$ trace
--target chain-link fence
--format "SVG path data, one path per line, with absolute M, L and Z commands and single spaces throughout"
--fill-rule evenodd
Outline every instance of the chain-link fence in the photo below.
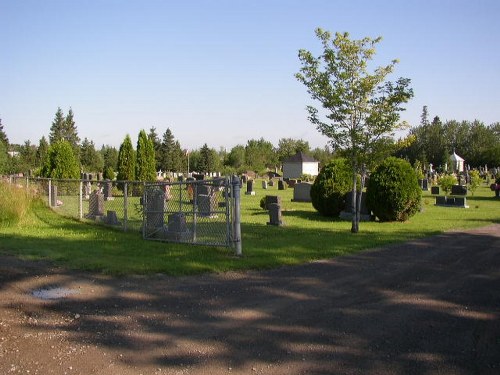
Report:
M 224 246 L 230 246 L 232 242 L 234 203 L 231 180 L 227 177 L 210 180 L 147 184 L 145 188 L 144 199 L 144 215 L 143 236 L 147 239 Z
M 10 182 L 31 189 L 46 202 L 55 211 L 65 216 L 110 226 L 127 231 L 142 231 L 144 239 L 222 246 L 236 246 L 237 253 L 242 251 L 239 230 L 239 193 L 240 183 L 238 179 L 224 178 L 197 181 L 192 179 L 185 181 L 148 183 L 133 181 L 117 181 L 84 179 L 78 180 L 69 180 L 10 176 Z M 234 198 L 238 197 L 237 203 Z

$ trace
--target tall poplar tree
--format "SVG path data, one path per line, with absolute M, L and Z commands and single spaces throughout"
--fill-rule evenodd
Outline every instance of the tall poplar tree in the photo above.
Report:
M 148 137 L 145 131 L 141 130 L 138 137 L 137 146 L 136 169 L 136 179 L 140 181 L 152 181 L 156 180 L 155 158 L 154 153 L 154 148 L 153 143 Z
M 323 50 L 317 58 L 309 50 L 301 49 L 298 55 L 302 67 L 295 77 L 305 85 L 313 100 L 319 102 L 322 108 L 321 112 L 313 106 L 308 106 L 309 120 L 321 133 L 329 138 L 335 150 L 343 150 L 351 163 L 353 184 L 352 197 L 352 209 L 353 215 L 351 231 L 356 234 L 359 230 L 360 208 L 360 195 L 358 196 L 357 177 L 361 174 L 363 186 L 365 173 L 365 166 L 369 161 L 372 151 L 376 149 L 380 139 L 392 134 L 399 126 L 400 112 L 404 110 L 402 105 L 413 97 L 413 90 L 409 87 L 410 79 L 400 78 L 395 82 L 385 80 L 394 70 L 397 60 L 393 60 L 389 65 L 377 67 L 372 73 L 367 69 L 376 52 L 375 46 L 380 42 L 381 38 L 372 39 L 367 37 L 360 40 L 351 40 L 348 33 L 336 33 L 333 38 L 330 32 L 317 28 L 316 35 L 322 44 Z
M 135 165 L 136 163 L 135 154 L 131 140 L 130 136 L 127 134 L 123 142 L 120 146 L 118 154 L 117 175 L 117 180 L 127 181 L 131 181 L 135 180 Z

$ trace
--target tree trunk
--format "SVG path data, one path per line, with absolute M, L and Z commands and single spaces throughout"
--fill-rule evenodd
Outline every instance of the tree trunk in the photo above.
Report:
M 351 207 L 352 217 L 352 222 L 351 233 L 358 233 L 359 229 L 358 209 L 356 208 L 358 207 L 357 200 L 357 177 L 356 168 L 354 168 L 353 171 L 353 183 Z

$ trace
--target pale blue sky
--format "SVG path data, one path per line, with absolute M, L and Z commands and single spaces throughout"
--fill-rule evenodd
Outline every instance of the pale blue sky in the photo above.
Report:
M 66 112 L 72 106 L 80 137 L 92 139 L 97 145 L 108 144 L 118 147 L 128 132 L 135 143 L 140 130 L 155 126 L 160 137 L 168 126 L 184 148 L 199 148 L 205 143 L 217 149 L 222 146 L 228 148 L 262 137 L 277 146 L 279 138 L 305 139 L 313 147 L 323 147 L 327 141 L 307 120 L 306 105 L 312 104 L 304 87 L 293 77 L 300 67 L 297 55 L 300 47 L 319 52 L 320 46 L 314 34 L 316 26 L 331 31 L 347 31 L 354 38 L 383 36 L 383 40 L 377 47 L 376 65 L 384 65 L 394 58 L 400 59 L 394 78 L 401 76 L 411 78 L 415 95 L 401 118 L 418 126 L 423 105 L 428 105 L 430 117 L 439 115 L 441 119 L 471 120 L 478 119 L 488 124 L 500 120 L 500 1 L 496 0 L 369 0 L 365 1 L 307 0 L 298 1 L 260 0 L 232 1 L 64 0 L 0 0 L 0 117 L 10 141 L 18 144 L 30 139 L 35 145 L 44 134 L 47 138 L 57 107 Z

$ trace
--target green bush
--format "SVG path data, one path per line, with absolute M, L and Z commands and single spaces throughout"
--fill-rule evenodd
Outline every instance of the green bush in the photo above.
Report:
M 313 207 L 323 216 L 338 216 L 345 207 L 345 194 L 352 190 L 352 172 L 347 159 L 342 158 L 338 158 L 323 167 L 314 182 L 311 188 L 311 198 Z
M 381 164 L 380 164 L 370 176 L 367 188 L 367 205 L 379 219 L 381 221 L 405 221 L 419 211 L 421 204 L 421 189 L 419 186 L 417 176 L 415 171 L 407 161 L 393 157 L 389 157 Z
M 456 184 L 457 182 L 457 178 L 453 175 L 443 175 L 445 176 L 441 176 L 438 180 L 438 184 L 442 189 L 445 193 L 445 195 L 448 195 L 451 190 L 452 186 Z

